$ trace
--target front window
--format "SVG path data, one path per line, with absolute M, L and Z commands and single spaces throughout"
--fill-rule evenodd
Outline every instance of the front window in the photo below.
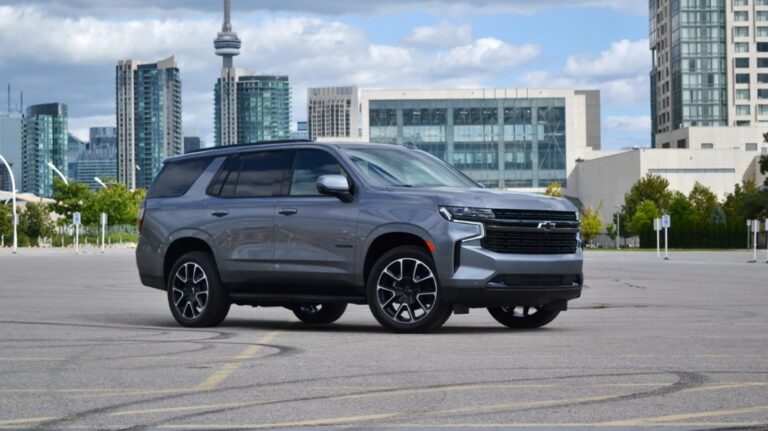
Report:
M 344 151 L 351 160 L 370 181 L 380 186 L 476 188 L 480 186 L 451 166 L 433 156 L 418 150 L 412 150 L 408 151 L 391 147 L 389 148 L 345 148 Z

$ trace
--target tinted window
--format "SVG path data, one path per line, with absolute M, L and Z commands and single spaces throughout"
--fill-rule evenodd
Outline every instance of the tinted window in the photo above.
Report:
M 295 164 L 290 195 L 295 196 L 320 196 L 316 184 L 319 177 L 325 175 L 346 175 L 342 167 L 332 155 L 324 151 L 318 150 L 300 150 Z
M 229 185 L 235 180 L 231 173 L 222 193 L 222 196 L 233 195 L 238 198 L 253 198 L 274 196 L 279 194 L 286 172 L 290 166 L 292 151 L 265 151 L 257 153 L 247 154 L 240 157 L 238 173 L 233 193 L 227 190 Z
M 210 163 L 214 159 L 210 158 L 197 158 L 188 160 L 167 163 L 160 172 L 149 193 L 147 198 L 155 198 L 176 197 L 185 194 Z

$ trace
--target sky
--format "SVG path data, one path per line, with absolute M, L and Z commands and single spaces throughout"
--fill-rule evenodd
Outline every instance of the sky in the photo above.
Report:
M 235 65 L 258 73 L 288 75 L 292 86 L 292 122 L 306 120 L 306 88 L 316 86 L 356 85 L 369 89 L 455 88 L 568 88 L 601 90 L 603 149 L 615 149 L 650 145 L 650 106 L 647 1 L 635 0 L 233 0 L 233 27 L 244 43 Z M 18 104 L 18 91 L 23 88 L 25 105 L 62 101 L 69 106 L 69 126 L 72 133 L 86 140 L 89 126 L 115 126 L 115 65 L 122 58 L 153 62 L 175 54 L 181 71 L 184 134 L 201 136 L 208 146 L 213 144 L 213 87 L 220 73 L 221 59 L 214 54 L 213 42 L 222 20 L 221 0 L 36 0 L 16 1 L 0 0 L 0 111 L 6 111 L 5 84 L 12 84 L 14 105 Z

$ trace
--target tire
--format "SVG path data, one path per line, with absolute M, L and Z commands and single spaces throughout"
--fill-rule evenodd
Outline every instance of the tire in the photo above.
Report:
M 508 307 L 487 308 L 492 317 L 500 323 L 510 328 L 517 329 L 533 329 L 542 327 L 550 323 L 559 315 L 560 311 L 556 311 L 546 310 L 541 307 L 508 306 Z
M 220 280 L 214 260 L 209 253 L 198 251 L 183 254 L 174 264 L 168 276 L 167 289 L 167 298 L 172 315 L 179 324 L 186 327 L 211 327 L 219 325 L 225 318 L 230 308 L 231 302 Z
M 389 251 L 379 258 L 373 266 L 367 279 L 367 295 L 369 306 L 373 315 L 382 326 L 394 332 L 403 333 L 421 333 L 434 331 L 443 325 L 452 314 L 452 307 L 442 301 L 441 292 L 432 256 L 424 249 L 414 246 L 402 246 Z
M 330 324 L 338 320 L 344 313 L 347 307 L 347 303 L 324 303 L 315 305 L 295 307 L 292 310 L 296 317 L 303 322 L 309 324 Z

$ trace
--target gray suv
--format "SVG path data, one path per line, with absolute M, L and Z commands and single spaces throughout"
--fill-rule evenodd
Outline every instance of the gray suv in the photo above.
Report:
M 139 215 L 140 238 L 136 254 L 142 284 L 166 291 L 171 312 L 180 325 L 192 327 L 214 326 L 222 322 L 232 305 L 289 307 L 302 322 L 328 325 L 342 316 L 348 304 L 368 304 L 375 318 L 385 327 L 396 332 L 423 332 L 438 329 L 453 313 L 466 314 L 470 308 L 487 308 L 494 319 L 511 328 L 537 328 L 549 323 L 581 294 L 583 255 L 577 209 L 567 200 L 537 195 L 485 189 L 448 164 L 425 152 L 405 146 L 378 144 L 321 143 L 290 141 L 211 149 L 168 159 L 149 191 Z

